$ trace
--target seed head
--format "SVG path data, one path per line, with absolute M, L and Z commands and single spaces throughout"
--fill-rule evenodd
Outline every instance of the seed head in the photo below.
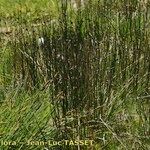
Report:
M 43 37 L 39 37 L 38 42 L 39 47 L 40 46 L 44 44 L 44 38 Z

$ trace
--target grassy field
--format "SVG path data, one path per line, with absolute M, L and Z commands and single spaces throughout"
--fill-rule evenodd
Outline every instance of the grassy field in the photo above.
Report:
M 86 150 L 90 149 L 95 150 L 150 150 L 150 64 L 150 5 L 149 1 L 137 0 L 128 1 L 124 0 L 99 1 L 95 0 L 89 2 L 75 10 L 70 2 L 51 0 L 36 0 L 32 1 L 26 0 L 0 0 L 1 6 L 0 12 L 1 18 L 0 37 L 1 35 L 0 46 L 0 126 L 0 150 Z

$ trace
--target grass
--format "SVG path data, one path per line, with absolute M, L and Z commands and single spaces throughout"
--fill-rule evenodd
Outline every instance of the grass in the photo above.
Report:
M 32 96 L 27 93 L 23 93 L 19 87 L 17 88 L 19 89 L 11 90 L 10 94 L 8 91 L 6 100 L 5 101 L 1 106 L 1 113 L 0 111 L 1 117 L 1 136 L 3 141 L 7 141 L 7 142 L 11 141 L 15 141 L 17 143 L 16 147 L 15 145 L 10 145 L 11 149 L 18 149 L 22 147 L 28 149 L 29 147 L 25 144 L 23 143 L 27 143 L 27 141 L 31 139 L 36 139 L 36 140 L 40 139 L 45 140 L 48 136 L 48 138 L 53 137 L 53 133 L 56 129 L 52 126 L 50 111 L 52 109 L 48 98 L 48 94 L 45 92 L 38 93 L 40 92 L 38 92 L 33 95 Z M 41 147 L 38 147 L 30 146 L 30 149 L 38 149 Z M 7 149 L 6 145 L 1 145 L 1 149 Z M 51 130 L 49 130 L 49 129 L 51 125 Z
M 26 4 L 25 6 L 19 3 L 19 10 L 11 7 L 13 14 L 16 14 L 11 19 L 6 17 L 8 12 L 6 10 L 2 17 L 3 17 L 6 23 L 12 22 L 14 29 L 10 34 L 2 34 L 1 42 L 2 44 L 0 72 L 0 94 L 1 131 L 0 135 L 1 141 L 17 141 L 16 145 L 11 144 L 7 147 L 2 144 L 2 149 L 33 149 L 38 150 L 46 148 L 51 149 L 84 149 L 95 149 L 128 150 L 133 149 L 146 150 L 150 148 L 149 140 L 150 130 L 149 106 L 150 92 L 150 81 L 149 83 L 150 68 L 149 33 L 149 3 L 143 3 L 143 1 L 118 1 L 116 0 L 111 3 L 107 1 L 93 1 L 80 8 L 76 11 L 66 3 L 61 4 L 53 1 L 52 11 L 47 7 L 52 1 L 46 3 L 36 1 L 36 2 L 21 1 Z M 57 145 L 52 147 L 47 143 L 43 145 L 27 144 L 28 139 L 29 140 L 46 142 L 50 140 L 65 140 L 94 140 L 94 146 Z M 39 37 L 44 37 L 44 45 L 38 45 L 38 41 Z M 28 10 L 26 5 L 32 6 Z M 26 15 L 27 11 L 30 15 Z

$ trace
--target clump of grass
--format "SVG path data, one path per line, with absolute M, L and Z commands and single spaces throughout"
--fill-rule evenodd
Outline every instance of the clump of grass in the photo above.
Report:
M 150 67 L 149 36 L 149 31 L 147 27 L 148 23 L 148 3 L 144 4 L 141 2 L 134 1 L 129 3 L 125 1 L 121 2 L 116 1 L 111 5 L 106 1 L 90 2 L 76 11 L 71 8 L 67 1 L 59 4 L 58 20 L 53 20 L 52 16 L 44 16 L 40 19 L 41 23 L 35 26 L 35 24 L 24 22 L 25 17 L 20 14 L 18 21 L 20 27 L 15 31 L 16 35 L 13 35 L 13 41 L 9 42 L 13 53 L 12 57 L 14 83 L 14 87 L 21 86 L 24 91 L 30 91 L 33 96 L 38 91 L 43 94 L 39 94 L 35 100 L 39 103 L 43 97 L 49 95 L 46 99 L 50 102 L 45 106 L 52 106 L 53 111 L 50 115 L 51 110 L 45 112 L 54 119 L 53 120 L 54 125 L 57 129 L 53 138 L 57 140 L 66 139 L 93 139 L 95 142 L 92 148 L 99 149 L 144 149 L 148 148 L 147 137 L 149 133 L 149 119 L 148 114 L 149 112 L 147 96 L 149 98 L 149 90 L 150 85 L 149 81 Z M 42 37 L 44 42 L 39 45 L 38 40 Z M 78 149 L 87 149 L 87 147 L 82 147 L 78 146 Z M 43 126 L 42 130 L 38 128 L 46 137 L 46 133 L 43 133 Z M 63 149 L 73 149 L 70 147 L 63 147 Z M 39 107 L 43 113 L 45 108 Z M 33 108 L 29 111 L 33 112 Z M 144 129 L 140 128 L 144 125 Z

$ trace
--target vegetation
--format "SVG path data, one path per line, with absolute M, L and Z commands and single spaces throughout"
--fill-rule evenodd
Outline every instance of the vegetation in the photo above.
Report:
M 150 5 L 149 1 L 123 0 L 103 1 L 103 0 L 88 2 L 74 10 L 70 1 L 27 1 L 29 0 L 15 1 L 1 0 L 2 4 L 1 15 L 2 19 L 1 28 L 1 50 L 0 55 L 1 59 L 0 68 L 0 131 L 1 149 L 8 150 L 22 150 L 26 149 L 37 150 L 45 149 L 80 150 L 85 150 L 89 149 L 98 150 L 117 150 L 148 150 L 150 147 L 150 107 L 150 81 L 150 14 Z M 52 145 L 47 141 L 60 141 L 63 140 L 94 140 L 93 145 L 73 145 L 75 143 L 58 145 Z

